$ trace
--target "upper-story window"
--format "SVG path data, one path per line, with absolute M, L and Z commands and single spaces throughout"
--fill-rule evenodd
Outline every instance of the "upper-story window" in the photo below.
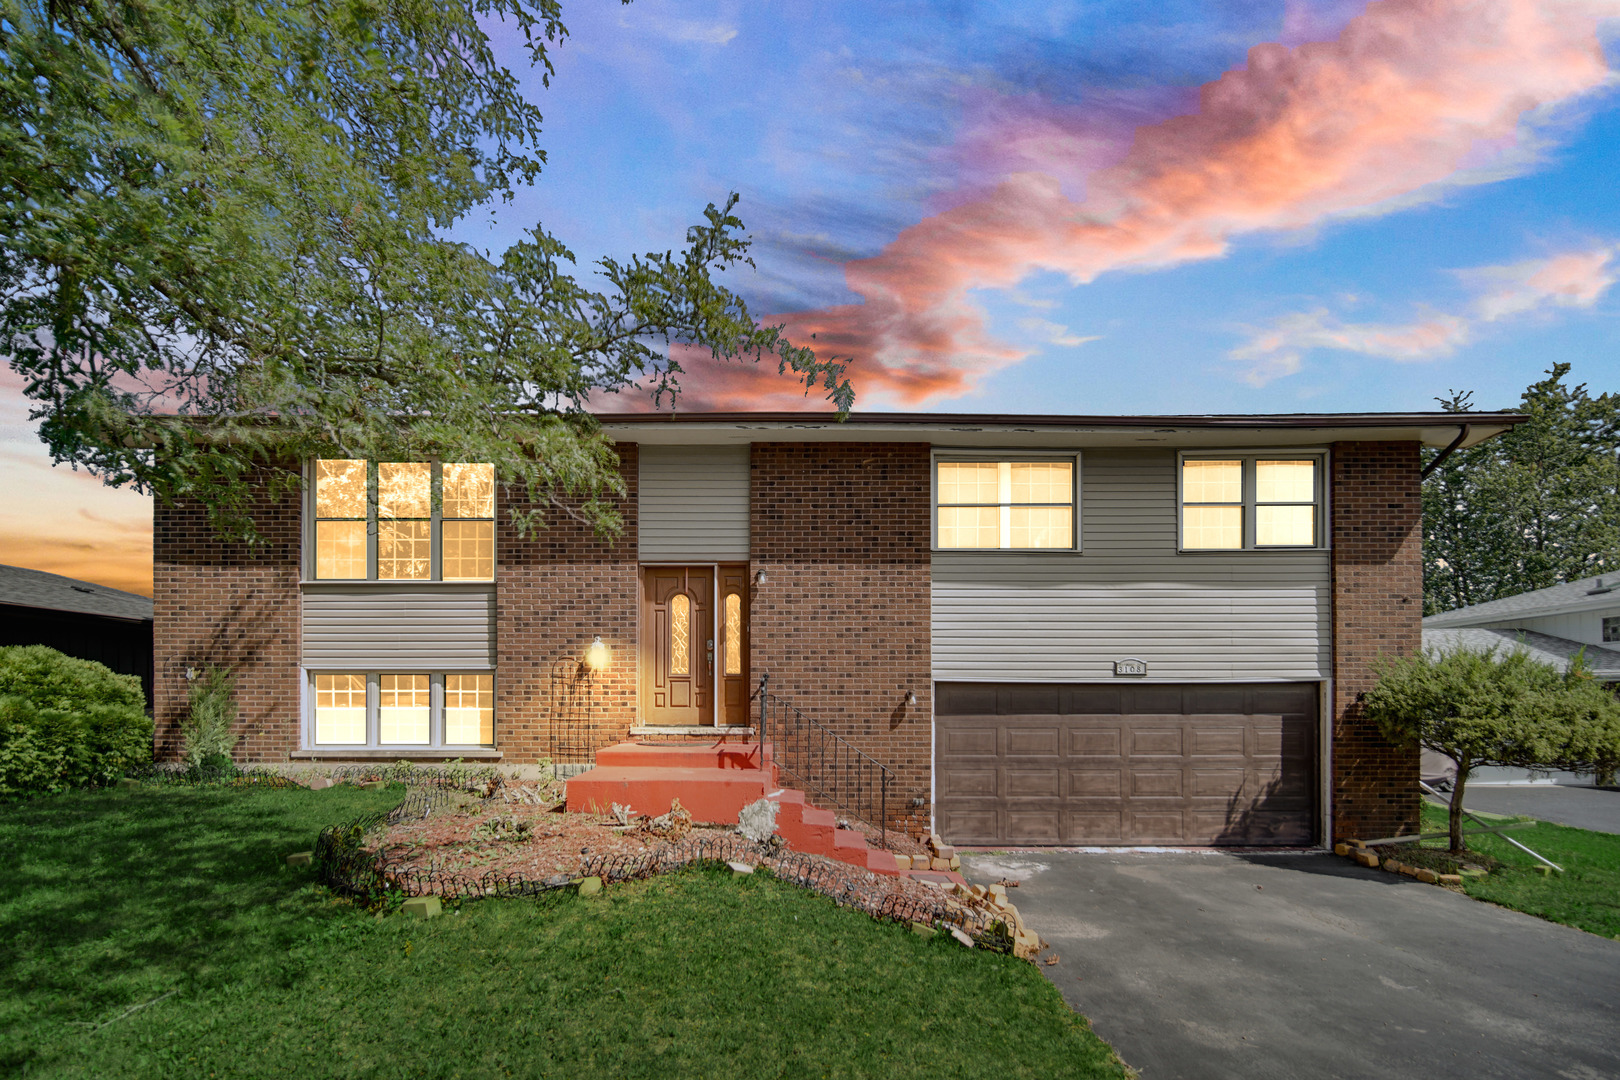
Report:
M 370 462 L 348 459 L 316 461 L 314 473 L 314 576 L 324 580 L 408 580 L 491 581 L 494 576 L 494 468 L 488 463 Z M 434 497 L 436 489 L 440 496 L 436 509 Z
M 1321 458 L 1274 455 L 1183 456 L 1180 479 L 1180 547 L 1184 550 L 1233 550 L 1263 548 L 1311 548 L 1323 546 L 1321 503 Z
M 1076 459 L 1072 456 L 1059 459 L 941 460 L 936 462 L 936 547 L 940 549 L 1073 550 L 1076 545 Z

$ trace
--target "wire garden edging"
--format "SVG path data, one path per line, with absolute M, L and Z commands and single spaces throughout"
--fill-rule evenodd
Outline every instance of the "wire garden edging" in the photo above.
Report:
M 411 793 L 394 809 L 367 814 L 321 830 L 312 855 L 321 882 L 335 891 L 373 903 L 392 892 L 410 896 L 434 895 L 450 903 L 487 898 L 520 898 L 573 889 L 581 878 L 598 877 L 605 884 L 645 879 L 690 868 L 745 862 L 764 869 L 780 880 L 814 892 L 879 920 L 923 924 L 940 929 L 958 928 L 984 948 L 1010 953 L 1013 942 L 1003 923 L 985 914 L 950 902 L 943 894 L 937 900 L 888 891 L 879 875 L 814 855 L 789 851 L 776 844 L 758 844 L 739 835 L 693 836 L 660 845 L 647 853 L 582 855 L 579 874 L 535 878 L 519 873 L 489 871 L 481 875 L 401 866 L 381 849 L 367 849 L 366 838 L 377 829 L 412 820 L 421 820 L 450 804 L 449 788 L 466 792 L 464 780 L 433 777 L 425 772 L 412 779 L 429 782 L 432 786 Z

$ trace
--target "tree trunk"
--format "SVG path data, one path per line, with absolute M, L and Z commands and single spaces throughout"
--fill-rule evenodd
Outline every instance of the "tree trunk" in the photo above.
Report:
M 1468 850 L 1463 833 L 1463 798 L 1466 781 L 1470 770 L 1468 764 L 1459 761 L 1456 774 L 1453 780 L 1453 788 L 1449 808 L 1450 853 L 1461 854 Z

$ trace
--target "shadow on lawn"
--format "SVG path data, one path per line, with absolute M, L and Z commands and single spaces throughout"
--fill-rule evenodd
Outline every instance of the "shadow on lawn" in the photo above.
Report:
M 286 853 L 311 848 L 319 828 L 343 817 L 399 799 L 400 788 L 391 792 L 314 793 L 301 789 L 263 790 L 246 799 L 240 789 L 155 787 L 126 791 L 77 792 L 11 806 L 0 821 L 0 849 L 9 870 L 0 881 L 0 997 L 32 1000 L 35 1008 L 79 1014 L 87 1004 L 126 1001 L 130 983 L 176 986 L 220 970 L 224 953 L 282 948 L 309 932 L 302 919 L 316 899 L 306 888 L 304 903 L 288 902 L 315 878 L 311 870 L 285 868 Z

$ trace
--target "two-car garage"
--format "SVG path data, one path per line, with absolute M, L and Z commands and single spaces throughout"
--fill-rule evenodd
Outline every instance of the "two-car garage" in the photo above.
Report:
M 935 767 L 937 830 L 954 843 L 981 845 L 1175 845 L 1294 846 L 1315 843 L 1317 833 L 1319 687 L 1317 683 L 1195 684 L 1037 684 L 937 683 L 935 706 Z

